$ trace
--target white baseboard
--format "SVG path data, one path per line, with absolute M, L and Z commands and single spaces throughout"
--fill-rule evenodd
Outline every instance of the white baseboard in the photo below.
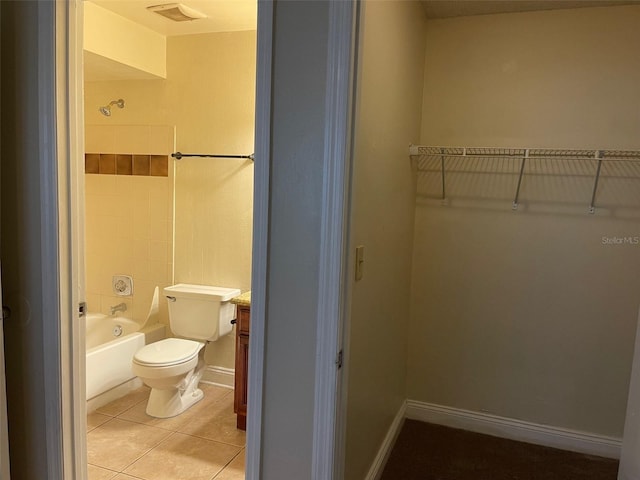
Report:
M 365 479 L 366 480 L 379 480 L 398 436 L 403 425 L 406 414 L 407 401 L 403 402 L 392 423 L 384 439 Z
M 533 423 L 482 413 L 421 402 L 413 400 L 408 400 L 406 414 L 407 418 L 499 437 L 566 450 L 616 459 L 620 457 L 622 439 Z
M 201 382 L 232 389 L 234 388 L 235 370 L 230 368 L 208 365 L 204 372 Z

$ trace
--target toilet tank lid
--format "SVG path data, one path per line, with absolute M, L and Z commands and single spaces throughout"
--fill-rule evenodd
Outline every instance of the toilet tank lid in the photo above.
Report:
M 228 301 L 237 296 L 241 293 L 239 289 L 204 285 L 188 284 L 181 283 L 164 288 L 164 295 L 169 296 L 187 298 L 196 298 L 206 300 L 217 300 L 221 302 Z

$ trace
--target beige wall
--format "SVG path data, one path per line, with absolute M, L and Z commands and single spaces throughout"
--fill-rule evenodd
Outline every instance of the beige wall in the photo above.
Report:
M 604 180 L 599 191 L 600 208 L 594 216 L 587 213 L 594 166 L 556 167 L 537 163 L 536 175 L 524 176 L 521 210 L 511 212 L 515 175 L 458 174 L 450 178 L 449 206 L 441 206 L 437 199 L 439 177 L 418 176 L 419 193 L 416 211 L 409 348 L 408 397 L 417 400 L 612 436 L 622 435 L 640 289 L 640 245 L 603 245 L 602 237 L 638 236 L 638 175 L 627 169 L 625 180 Z M 427 32 L 422 133 L 420 142 L 431 145 L 602 148 L 640 148 L 640 59 L 636 47 L 640 42 L 640 7 L 631 6 L 483 16 L 429 21 Z M 490 169 L 505 172 L 496 163 Z
M 355 119 L 355 146 L 352 201 L 351 252 L 358 245 L 365 245 L 364 277 L 352 286 L 348 372 L 348 393 L 345 480 L 359 480 L 364 478 L 394 418 L 406 398 L 406 367 L 415 193 L 414 175 L 407 154 L 408 145 L 419 136 L 422 93 L 422 72 L 424 56 L 424 17 L 422 6 L 417 2 L 366 2 L 363 9 L 357 107 Z
M 628 6 L 479 16 L 429 21 L 425 78 L 425 99 L 423 112 L 422 141 L 447 145 L 461 143 L 477 146 L 522 146 L 568 148 L 639 148 L 638 127 L 640 121 L 638 80 L 640 76 L 640 59 L 633 50 L 639 34 L 636 28 L 639 12 L 638 7 Z
M 87 125 L 175 125 L 177 150 L 187 153 L 253 153 L 255 62 L 255 31 L 171 37 L 167 39 L 167 80 L 150 80 L 99 82 L 87 82 L 85 86 L 85 116 Z M 249 161 L 185 158 L 175 163 L 175 282 L 201 283 L 250 289 L 253 165 Z M 207 353 L 208 363 L 233 369 L 234 333 L 217 342 Z M 115 98 L 124 98 L 127 106 L 122 110 L 114 108 L 110 118 L 98 114 L 97 107 Z
M 175 115 L 177 128 L 176 147 L 181 152 L 246 154 L 253 153 L 256 54 L 255 50 L 256 32 L 233 33 L 176 37 L 170 38 L 168 48 L 170 88 L 170 96 L 174 99 L 171 115 Z M 243 291 L 250 290 L 253 192 L 253 164 L 249 160 L 193 158 L 176 162 L 175 269 L 175 282 L 197 283 L 239 288 Z M 229 368 L 234 368 L 235 334 L 220 339 L 207 353 L 207 362 Z

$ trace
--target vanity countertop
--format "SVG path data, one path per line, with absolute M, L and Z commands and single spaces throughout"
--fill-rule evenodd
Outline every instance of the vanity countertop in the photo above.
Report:
M 251 306 L 251 291 L 249 291 L 242 293 L 242 294 L 231 299 L 231 303 L 241 306 Z

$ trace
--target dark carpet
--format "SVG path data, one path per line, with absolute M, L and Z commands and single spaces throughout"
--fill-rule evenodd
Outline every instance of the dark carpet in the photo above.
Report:
M 406 420 L 382 475 L 382 480 L 576 480 L 617 480 L 618 461 L 509 440 L 410 420 Z

